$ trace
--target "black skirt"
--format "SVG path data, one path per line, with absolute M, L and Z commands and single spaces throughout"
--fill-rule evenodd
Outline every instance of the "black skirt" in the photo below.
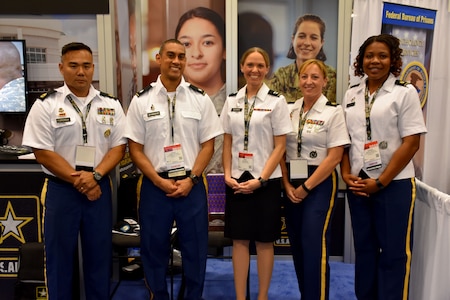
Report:
M 272 242 L 280 238 L 281 232 L 281 178 L 269 179 L 267 186 L 259 188 L 251 194 L 234 194 L 234 191 L 226 185 L 225 225 L 224 236 L 236 240 L 249 240 L 261 242 Z M 243 181 L 241 176 L 239 181 Z

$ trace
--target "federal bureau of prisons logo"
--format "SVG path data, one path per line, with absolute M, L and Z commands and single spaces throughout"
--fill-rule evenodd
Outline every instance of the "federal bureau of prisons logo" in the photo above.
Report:
M 425 68 L 421 63 L 417 61 L 413 61 L 406 66 L 403 71 L 400 77 L 401 80 L 411 83 L 416 89 L 418 93 L 422 109 L 427 101 L 428 87 L 428 76 L 427 72 Z

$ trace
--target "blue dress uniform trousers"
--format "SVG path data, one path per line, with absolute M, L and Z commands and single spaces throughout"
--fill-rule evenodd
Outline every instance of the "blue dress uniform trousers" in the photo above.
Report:
M 348 191 L 348 201 L 351 214 L 356 258 L 355 269 L 355 290 L 358 300 L 391 300 L 408 299 L 408 294 L 411 260 L 413 229 L 413 215 L 416 189 L 414 177 L 409 179 L 394 180 L 384 189 L 367 197 L 359 197 Z
M 44 213 L 44 237 L 46 262 L 46 277 L 49 300 L 72 300 L 72 292 L 74 261 L 77 255 L 78 236 L 80 235 L 82 250 L 84 283 L 87 300 L 100 300 L 109 299 L 112 256 L 112 243 L 111 239 L 112 217 L 111 184 L 109 179 L 106 175 L 100 182 L 102 193 L 101 197 L 95 201 L 89 201 L 86 196 L 78 192 L 72 185 L 57 178 L 47 179 L 43 189 Z
M 170 254 L 170 233 L 175 219 L 177 228 L 177 236 L 181 250 L 183 270 L 186 283 L 186 291 L 185 300 L 199 300 L 202 296 L 204 284 L 208 246 L 208 221 L 207 198 L 204 182 L 200 180 L 198 184 L 194 185 L 191 191 L 187 197 L 175 198 L 167 197 L 164 191 L 155 186 L 149 179 L 143 176 L 140 189 L 139 212 L 139 221 L 141 228 L 141 254 L 146 282 L 151 294 L 151 299 L 160 300 L 169 300 L 166 278 Z
M 337 199 L 337 174 L 335 170 L 327 179 L 313 189 L 301 203 L 293 203 L 287 198 L 285 202 L 285 213 L 286 223 L 295 269 L 302 300 L 319 300 L 328 299 L 329 291 L 329 278 L 330 274 L 329 263 L 329 254 L 330 238 L 331 232 L 330 227 L 336 199 Z M 314 171 L 315 167 L 309 167 L 309 175 Z M 294 187 L 298 186 L 293 181 Z

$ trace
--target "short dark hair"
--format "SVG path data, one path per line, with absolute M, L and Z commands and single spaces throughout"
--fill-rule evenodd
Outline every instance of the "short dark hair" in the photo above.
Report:
M 160 56 L 162 54 L 164 50 L 166 45 L 172 43 L 174 43 L 180 45 L 184 48 L 185 48 L 184 44 L 179 41 L 180 40 L 174 39 L 170 39 L 166 40 L 162 43 L 160 47 L 159 52 Z
M 61 54 L 62 56 L 71 51 L 85 50 L 91 53 L 92 55 L 92 51 L 90 47 L 82 43 L 78 42 L 72 42 L 63 46 L 62 49 Z
M 400 75 L 402 68 L 402 54 L 403 50 L 400 47 L 400 40 L 396 37 L 392 35 L 388 34 L 381 34 L 372 36 L 366 39 L 362 45 L 360 46 L 358 54 L 353 64 L 355 76 L 363 77 L 365 73 L 363 69 L 363 61 L 366 49 L 369 45 L 375 42 L 380 42 L 384 44 L 389 48 L 390 54 L 391 64 L 390 71 L 393 75 L 398 76 Z

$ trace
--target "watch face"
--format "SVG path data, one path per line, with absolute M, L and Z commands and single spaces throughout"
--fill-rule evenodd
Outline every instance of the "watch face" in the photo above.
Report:
M 100 173 L 96 172 L 94 172 L 94 179 L 98 181 L 99 180 L 101 180 L 102 176 Z
M 197 184 L 199 180 L 197 176 L 193 174 L 191 174 L 190 177 L 194 184 Z

